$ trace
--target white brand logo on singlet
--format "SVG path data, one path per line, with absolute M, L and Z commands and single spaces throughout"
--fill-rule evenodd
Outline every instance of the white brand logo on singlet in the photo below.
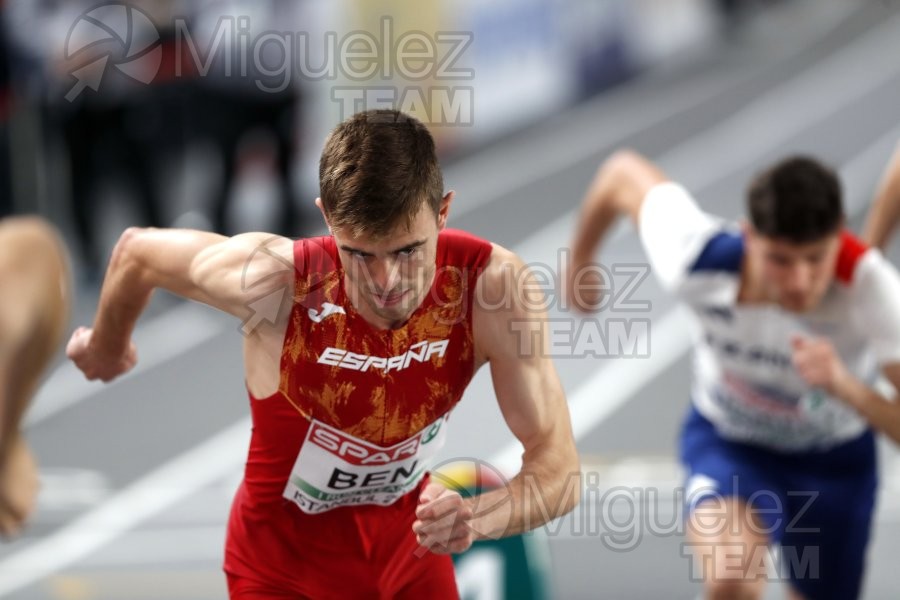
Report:
M 377 446 L 316 420 L 312 421 L 282 496 L 292 501 L 305 513 L 316 514 L 341 506 L 370 504 L 389 505 L 411 490 L 418 484 L 445 441 L 447 413 L 406 440 L 389 447 Z
M 328 347 L 318 356 L 317 363 L 365 372 L 372 368 L 380 369 L 389 372 L 393 370 L 402 370 L 408 368 L 412 361 L 421 362 L 427 362 L 436 354 L 440 359 L 444 357 L 450 341 L 446 339 L 432 342 L 423 341 L 410 346 L 405 353 L 390 357 L 380 357 L 350 352 L 343 349 Z
M 310 319 L 316 323 L 321 323 L 326 318 L 334 314 L 342 314 L 346 315 L 345 309 L 343 307 L 335 305 L 331 303 L 326 302 L 322 304 L 321 310 L 317 312 L 316 310 L 312 308 L 308 309 L 308 315 Z

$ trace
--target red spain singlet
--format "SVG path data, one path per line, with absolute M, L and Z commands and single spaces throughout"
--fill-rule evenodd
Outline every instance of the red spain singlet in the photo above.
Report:
M 250 398 L 253 428 L 244 478 L 236 494 L 229 521 L 224 565 L 232 598 L 296 597 L 333 598 L 443 597 L 456 595 L 450 558 L 419 551 L 411 527 L 425 468 L 444 437 L 446 416 L 461 397 L 474 373 L 472 313 L 477 278 L 490 257 L 491 244 L 460 231 L 445 230 L 438 235 L 435 277 L 427 297 L 404 325 L 392 330 L 376 330 L 357 313 L 346 295 L 343 272 L 334 240 L 330 236 L 300 240 L 294 244 L 295 278 L 294 301 L 281 355 L 281 378 L 278 392 L 265 399 Z

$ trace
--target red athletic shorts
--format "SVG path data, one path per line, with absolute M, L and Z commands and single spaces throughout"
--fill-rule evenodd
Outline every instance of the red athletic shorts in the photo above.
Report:
M 230 598 L 234 600 L 295 599 L 303 598 L 320 599 L 458 598 L 452 561 L 449 556 L 422 551 L 412 531 L 419 491 L 415 489 L 390 506 L 341 507 L 318 515 L 307 515 L 288 500 L 263 507 L 254 507 L 242 485 L 237 492 L 229 523 L 225 565 Z

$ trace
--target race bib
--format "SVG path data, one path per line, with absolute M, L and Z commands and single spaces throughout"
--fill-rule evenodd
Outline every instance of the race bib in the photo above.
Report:
M 379 505 L 390 505 L 417 485 L 445 441 L 447 413 L 408 439 L 389 447 L 381 447 L 355 437 L 314 419 L 311 424 L 292 471 L 283 495 L 306 513 L 318 514 L 340 506 L 372 504 Z

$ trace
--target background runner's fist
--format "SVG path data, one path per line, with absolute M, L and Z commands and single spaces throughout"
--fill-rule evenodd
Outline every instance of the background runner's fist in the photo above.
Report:
M 846 383 L 850 375 L 831 342 L 827 339 L 814 337 L 808 338 L 797 335 L 793 337 L 791 341 L 793 353 L 792 360 L 795 368 L 808 385 L 822 389 L 828 393 L 837 396 L 841 396 L 840 389 Z
M 74 331 L 66 349 L 66 355 L 85 375 L 88 380 L 100 380 L 107 382 L 132 369 L 137 361 L 137 355 L 135 345 L 131 342 L 124 356 L 109 356 L 101 353 L 91 345 L 93 329 L 81 327 Z
M 468 524 L 473 515 L 472 509 L 457 492 L 449 490 L 440 484 L 431 482 L 420 493 L 413 530 L 421 547 L 438 554 L 459 553 L 468 549 L 474 541 L 474 533 Z
M 39 486 L 36 463 L 27 445 L 21 436 L 17 435 L 11 442 L 6 456 L 0 459 L 0 535 L 7 537 L 17 534 L 33 511 L 35 507 L 37 494 Z

